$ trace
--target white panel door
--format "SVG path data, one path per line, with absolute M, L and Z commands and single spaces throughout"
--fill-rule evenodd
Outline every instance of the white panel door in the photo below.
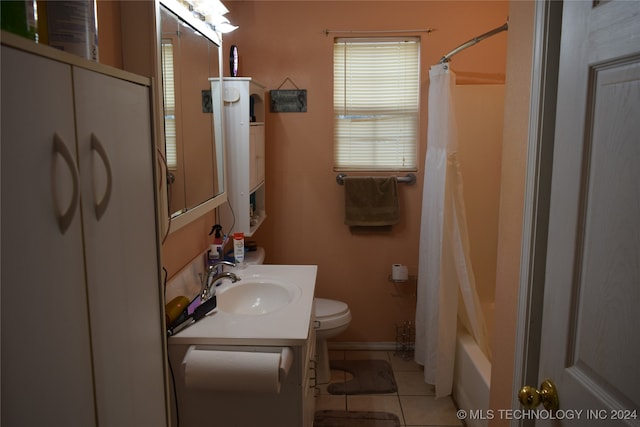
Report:
M 2 426 L 42 426 L 49 425 L 88 426 L 95 425 L 95 415 L 80 211 L 78 202 L 72 199 L 73 180 L 71 170 L 76 168 L 76 145 L 70 66 L 3 46 L 1 56 L 1 200 L 1 329 Z M 59 226 L 55 205 L 63 212 L 70 212 L 68 227 L 63 233 Z M 54 149 L 54 137 L 57 133 L 60 144 Z M 62 159 L 66 153 L 68 162 Z
M 564 7 L 548 245 L 539 381 L 550 378 L 557 386 L 561 411 L 575 411 L 575 420 L 543 421 L 536 425 L 640 425 L 640 395 L 636 392 L 640 379 L 640 316 L 637 311 L 640 306 L 640 2 L 634 1 L 565 1 Z
M 163 337 L 154 191 L 149 92 L 148 87 L 83 69 L 74 68 L 75 101 L 77 114 L 78 153 L 83 196 L 82 205 L 85 228 L 85 246 L 99 425 L 116 426 L 166 425 Z

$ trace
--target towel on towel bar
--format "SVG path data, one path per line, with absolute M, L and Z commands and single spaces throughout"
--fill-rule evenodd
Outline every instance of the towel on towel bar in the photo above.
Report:
M 399 204 L 397 186 L 397 179 L 394 175 L 390 177 L 344 177 L 345 205 L 345 224 L 349 226 L 389 226 L 399 223 Z

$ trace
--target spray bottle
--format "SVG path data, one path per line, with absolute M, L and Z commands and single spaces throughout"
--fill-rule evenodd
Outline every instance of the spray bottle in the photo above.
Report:
M 222 230 L 222 226 L 218 224 L 215 224 L 210 231 L 209 236 L 214 235 L 214 239 L 213 243 L 210 247 L 208 256 L 209 260 L 215 260 L 223 258 L 223 249 L 224 243 L 221 232 Z

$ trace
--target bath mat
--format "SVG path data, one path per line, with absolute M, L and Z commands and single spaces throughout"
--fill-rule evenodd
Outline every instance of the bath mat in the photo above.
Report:
M 394 414 L 383 412 L 357 411 L 346 411 L 324 410 L 315 412 L 314 421 L 314 427 L 400 427 L 400 422 L 397 416 Z
M 329 384 L 327 391 L 331 394 L 345 395 L 368 394 L 393 393 L 397 392 L 397 386 L 391 366 L 387 361 L 381 360 L 333 360 L 329 363 L 331 368 L 346 371 L 353 375 L 353 379 L 345 382 L 334 383 Z

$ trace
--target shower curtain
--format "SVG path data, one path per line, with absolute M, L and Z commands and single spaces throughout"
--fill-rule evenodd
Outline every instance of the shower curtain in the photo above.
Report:
M 455 75 L 445 63 L 431 66 L 428 106 L 429 114 L 421 222 L 416 318 L 415 360 L 424 367 L 425 382 L 435 385 L 436 397 L 449 396 L 452 391 L 456 335 L 458 318 L 465 325 L 483 351 L 489 356 L 486 327 L 477 292 L 469 255 L 469 245 L 462 189 L 462 178 L 457 157 L 457 132 L 453 94 Z

